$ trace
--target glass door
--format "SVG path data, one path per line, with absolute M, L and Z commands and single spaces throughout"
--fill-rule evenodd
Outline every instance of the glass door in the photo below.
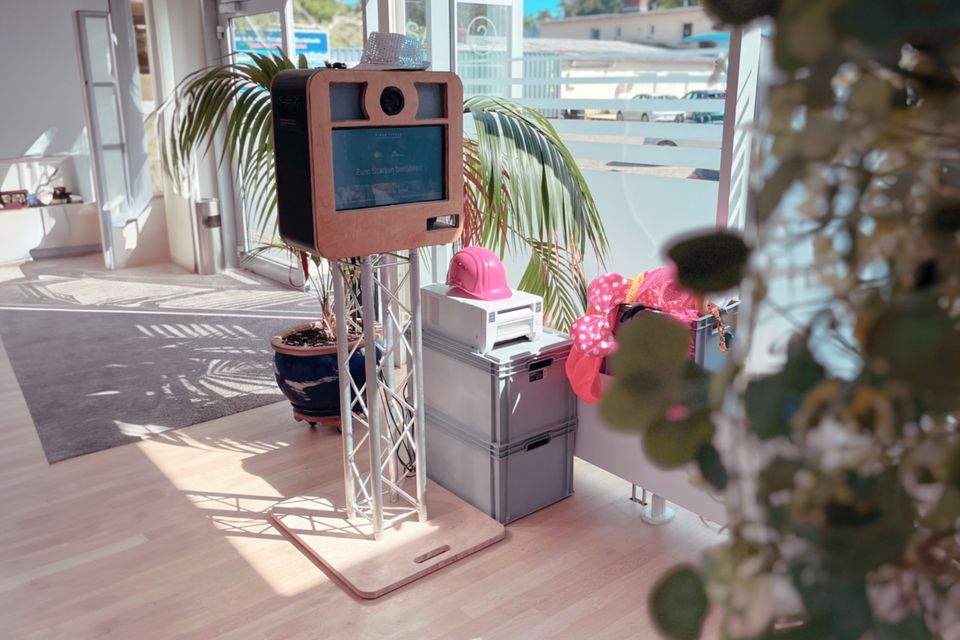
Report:
M 227 2 L 220 5 L 221 27 L 220 31 L 222 52 L 233 62 L 242 63 L 250 61 L 250 53 L 270 54 L 278 50 L 295 59 L 292 24 L 292 0 L 248 0 L 243 2 Z M 244 267 L 277 279 L 290 280 L 289 254 L 279 247 L 280 239 L 277 233 L 276 210 L 262 203 L 270 200 L 243 186 L 258 183 L 257 175 L 234 175 L 234 200 L 238 214 L 236 225 L 239 257 Z M 272 166 L 261 169 L 272 176 Z M 259 87 L 250 91 L 263 91 Z
M 244 0 L 240 2 L 221 2 L 219 6 L 220 16 L 220 33 L 222 54 L 242 63 L 251 52 L 268 53 L 281 49 L 295 62 L 302 54 L 311 68 L 323 66 L 326 61 L 343 62 L 349 66 L 359 62 L 363 44 L 363 16 L 360 2 L 319 3 L 308 0 Z M 275 247 L 280 241 L 276 234 L 276 210 L 256 206 L 256 199 L 245 198 L 243 186 L 253 177 L 233 175 L 235 208 L 239 213 L 237 221 L 238 252 L 244 267 L 283 282 L 299 281 L 299 263 L 292 265 L 289 252 Z
M 90 151 L 95 177 L 95 190 L 100 211 L 103 252 L 106 269 L 115 269 L 116 263 L 113 247 L 115 227 L 123 228 L 129 214 L 128 199 L 127 150 L 120 104 L 120 92 L 114 48 L 114 39 L 109 12 L 79 11 L 76 14 L 90 143 Z

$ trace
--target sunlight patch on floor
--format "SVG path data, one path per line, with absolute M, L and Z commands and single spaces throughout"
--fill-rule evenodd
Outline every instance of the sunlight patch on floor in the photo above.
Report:
M 289 445 L 279 442 L 246 442 L 223 437 L 206 436 L 204 426 L 191 428 L 192 434 L 181 429 L 161 433 L 136 445 L 154 465 L 197 511 L 198 515 L 206 518 L 217 535 L 222 536 L 272 590 L 281 596 L 295 596 L 330 580 L 320 569 L 311 566 L 304 571 L 304 556 L 297 547 L 270 522 L 267 512 L 278 502 L 284 499 L 269 483 L 243 469 L 243 461 Z M 208 461 L 211 467 L 220 470 L 215 474 L 198 474 L 197 470 Z

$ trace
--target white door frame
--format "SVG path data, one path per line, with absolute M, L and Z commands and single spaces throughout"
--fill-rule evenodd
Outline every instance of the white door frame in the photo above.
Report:
M 99 214 L 102 248 L 105 266 L 109 271 L 118 267 L 114 250 L 114 226 L 112 204 L 106 201 L 109 193 L 103 150 L 119 150 L 124 158 L 122 165 L 123 173 L 125 201 L 122 207 L 125 214 L 127 210 L 126 202 L 129 198 L 130 182 L 127 167 L 126 131 L 123 122 L 123 114 L 120 102 L 120 91 L 111 17 L 108 11 L 77 10 L 75 14 L 75 25 L 78 41 L 81 76 L 84 86 L 84 103 L 90 143 L 89 147 Z M 110 59 L 111 81 L 94 81 L 87 48 L 89 42 L 86 22 L 86 18 L 101 18 L 105 20 L 108 37 L 111 41 L 107 49 Z M 99 123 L 95 94 L 96 87 L 113 87 L 114 110 L 117 119 L 119 142 L 103 144 Z
M 220 52 L 224 60 L 232 53 L 230 49 L 233 38 L 231 20 L 257 14 L 279 12 L 281 27 L 281 46 L 285 54 L 295 59 L 295 43 L 293 5 L 293 0 L 241 0 L 239 1 L 220 1 L 217 6 L 218 21 L 217 30 L 219 40 Z M 275 261 L 248 254 L 248 231 L 242 200 L 240 196 L 237 181 L 231 167 L 225 162 L 219 169 L 221 184 L 230 185 L 234 213 L 234 234 L 238 241 L 227 250 L 236 253 L 236 260 L 245 268 L 280 282 L 294 283 L 288 266 L 279 264 Z M 295 282 L 299 284 L 299 276 Z

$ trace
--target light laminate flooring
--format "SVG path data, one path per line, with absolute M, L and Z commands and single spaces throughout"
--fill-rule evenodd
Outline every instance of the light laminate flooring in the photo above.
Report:
M 188 638 L 285 639 L 384 638 L 413 639 L 656 638 L 645 604 L 651 586 L 663 571 L 675 563 L 692 561 L 720 537 L 694 515 L 679 509 L 676 521 L 661 528 L 642 523 L 639 506 L 629 501 L 629 484 L 577 460 L 574 496 L 510 525 L 504 541 L 381 599 L 366 602 L 351 596 L 269 523 L 266 513 L 272 504 L 341 476 L 340 439 L 334 430 L 313 430 L 294 422 L 287 404 L 278 403 L 48 466 L 16 380 L 0 345 L 0 637 L 24 640 L 39 638 L 142 640 Z M 56 362 L 51 362 L 51 380 L 56 380 Z M 169 267 L 157 269 L 169 279 Z

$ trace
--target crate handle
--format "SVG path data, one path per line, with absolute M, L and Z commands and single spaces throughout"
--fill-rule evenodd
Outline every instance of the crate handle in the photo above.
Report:
M 546 368 L 553 364 L 554 360 L 553 358 L 547 358 L 539 361 L 533 362 L 529 364 L 528 369 L 531 372 Z
M 552 436 L 548 434 L 536 440 L 529 442 L 525 445 L 525 451 L 529 452 L 530 451 L 546 445 L 552 440 Z

